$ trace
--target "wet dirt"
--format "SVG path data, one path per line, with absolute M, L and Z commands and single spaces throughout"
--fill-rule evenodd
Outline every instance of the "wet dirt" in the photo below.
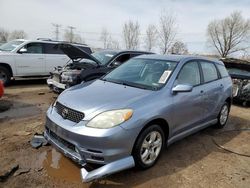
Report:
M 42 147 L 38 149 L 33 149 L 29 142 L 35 133 L 42 133 L 44 128 L 46 108 L 55 100 L 56 95 L 49 91 L 44 81 L 16 82 L 11 86 L 6 88 L 3 100 L 11 102 L 14 105 L 7 111 L 7 118 L 3 117 L 0 121 L 0 167 L 6 167 L 11 164 L 18 164 L 21 169 L 31 169 L 26 173 L 9 177 L 5 182 L 0 183 L 0 187 L 96 187 L 190 187 L 226 187 L 224 188 L 239 187 L 248 188 L 250 184 L 250 158 L 236 155 L 220 149 L 213 143 L 212 138 L 215 138 L 219 144 L 236 151 L 249 154 L 250 152 L 249 132 L 239 131 L 218 134 L 219 132 L 232 129 L 250 128 L 250 108 L 246 108 L 239 106 L 233 106 L 230 115 L 228 124 L 224 129 L 220 130 L 208 128 L 171 145 L 170 147 L 164 150 L 157 164 L 152 168 L 145 171 L 140 171 L 135 169 L 131 169 L 109 176 L 105 179 L 86 184 L 81 182 L 80 175 L 80 167 L 50 146 Z M 39 93 L 45 93 L 40 96 Z
M 46 154 L 43 153 L 44 158 L 43 159 L 43 166 L 49 176 L 55 178 L 60 179 L 58 180 L 63 179 L 70 182 L 81 182 L 80 171 L 80 166 L 79 166 L 69 159 L 65 157 L 60 153 L 54 149 L 51 149 L 53 150 L 45 153 Z

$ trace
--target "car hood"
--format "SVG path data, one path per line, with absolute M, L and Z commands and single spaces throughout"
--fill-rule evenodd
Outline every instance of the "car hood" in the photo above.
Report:
M 61 43 L 57 44 L 57 47 L 61 49 L 70 59 L 74 61 L 74 60 L 81 59 L 88 59 L 93 61 L 100 65 L 101 64 L 96 58 L 89 54 L 84 51 L 76 46 L 70 44 L 64 43 Z
M 138 100 L 151 94 L 153 91 L 149 90 L 145 90 L 137 88 L 125 86 L 118 84 L 107 82 L 101 80 L 97 80 L 91 83 L 81 84 L 64 91 L 58 98 L 58 102 L 72 109 L 86 113 L 85 114 L 85 120 L 89 120 L 101 112 L 114 109 L 129 108 L 131 104 Z

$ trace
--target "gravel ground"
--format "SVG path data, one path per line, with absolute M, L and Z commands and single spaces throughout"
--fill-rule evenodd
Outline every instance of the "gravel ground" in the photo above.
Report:
M 35 133 L 42 133 L 44 128 L 45 116 L 46 109 L 56 99 L 56 94 L 50 92 L 46 85 L 44 80 L 37 80 L 35 81 L 16 81 L 10 86 L 6 88 L 5 95 L 0 101 L 0 175 L 1 175 L 18 165 L 19 169 L 4 180 L 0 181 L 0 187 L 185 187 L 224 187 L 228 188 L 233 187 L 249 187 L 250 183 L 250 157 L 245 157 L 227 152 L 219 148 L 214 144 L 213 139 L 219 144 L 229 149 L 243 154 L 250 155 L 250 131 L 241 131 L 225 132 L 225 130 L 235 129 L 250 128 L 250 108 L 233 105 L 227 126 L 222 130 L 217 130 L 212 128 L 208 128 L 173 144 L 168 148 L 166 148 L 157 164 L 153 168 L 143 171 L 133 169 L 127 170 L 110 176 L 102 180 L 90 183 L 81 183 L 79 169 L 81 168 L 62 155 L 50 146 L 42 147 L 38 149 L 33 149 L 29 142 Z M 2 113 L 1 111 L 6 106 L 10 109 Z

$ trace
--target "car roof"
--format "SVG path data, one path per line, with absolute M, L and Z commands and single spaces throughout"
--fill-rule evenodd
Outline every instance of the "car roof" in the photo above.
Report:
M 17 39 L 13 40 L 16 41 L 31 42 L 35 42 L 44 43 L 57 44 L 63 42 L 71 44 L 78 46 L 89 47 L 87 44 L 75 43 L 73 43 L 62 41 L 49 40 L 45 39 L 32 40 L 24 39 Z
M 184 60 L 188 61 L 186 60 L 191 60 L 195 59 L 211 61 L 215 62 L 219 64 L 223 64 L 222 62 L 217 59 L 209 58 L 201 56 L 189 55 L 161 55 L 155 54 L 152 54 L 148 55 L 143 55 L 135 57 L 135 58 L 139 58 L 152 59 L 165 60 L 179 62 Z
M 114 52 L 118 54 L 119 53 L 137 53 L 150 54 L 154 54 L 151 52 L 146 51 L 132 50 L 118 50 L 107 49 L 103 50 L 95 51 L 97 52 L 105 52 L 109 53 Z

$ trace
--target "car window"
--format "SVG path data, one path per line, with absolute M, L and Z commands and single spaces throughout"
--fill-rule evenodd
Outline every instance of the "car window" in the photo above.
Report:
M 175 85 L 180 84 L 188 84 L 193 86 L 198 85 L 199 85 L 201 81 L 200 76 L 199 66 L 197 62 L 193 61 L 185 64 L 182 68 L 175 82 Z
M 220 65 L 217 64 L 217 67 L 220 73 L 221 77 L 225 77 L 229 76 L 229 74 L 226 68 L 224 67 L 226 66 Z
M 28 49 L 27 50 L 26 54 L 27 53 L 38 54 L 42 54 L 43 52 L 43 48 L 41 43 L 31 43 L 27 44 L 24 48 Z
M 166 60 L 144 59 L 136 58 L 132 58 L 125 63 L 115 69 L 104 77 L 103 80 L 110 82 L 113 82 L 118 84 L 127 85 L 132 87 L 136 87 L 145 89 L 156 90 L 161 88 L 167 83 L 169 78 L 177 63 L 177 62 L 170 61 Z
M 65 54 L 60 50 L 62 49 L 60 49 L 55 45 L 57 44 L 44 44 L 44 53 L 47 54 Z
M 130 54 L 123 54 L 119 56 L 114 60 L 114 62 L 118 62 L 123 63 L 128 60 L 130 59 Z
M 218 79 L 218 74 L 216 68 L 214 64 L 210 62 L 201 62 L 202 72 L 203 70 L 204 81 L 205 83 L 208 82 Z

